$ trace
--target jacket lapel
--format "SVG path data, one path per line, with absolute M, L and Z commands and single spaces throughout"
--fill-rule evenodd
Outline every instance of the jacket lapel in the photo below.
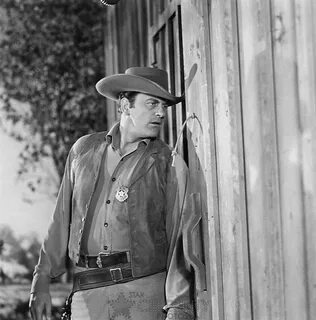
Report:
M 155 140 L 151 140 L 147 146 L 145 150 L 140 159 L 135 167 L 135 168 L 130 181 L 130 185 L 134 184 L 139 179 L 148 172 L 155 162 L 156 160 L 156 156 L 158 152 L 156 145 Z

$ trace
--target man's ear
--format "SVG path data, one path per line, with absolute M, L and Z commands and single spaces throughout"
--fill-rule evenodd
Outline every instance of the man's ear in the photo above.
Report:
M 128 99 L 124 97 L 125 98 L 122 98 L 120 102 L 121 106 L 120 105 L 122 113 L 126 113 L 124 114 L 129 115 L 130 113 L 130 103 Z

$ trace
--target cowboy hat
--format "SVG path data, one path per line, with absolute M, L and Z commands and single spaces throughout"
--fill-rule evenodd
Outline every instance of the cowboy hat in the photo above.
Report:
M 131 67 L 126 70 L 124 74 L 117 74 L 105 77 L 97 82 L 96 87 L 97 91 L 102 95 L 113 100 L 118 100 L 120 93 L 129 91 L 138 92 L 155 96 L 164 100 L 170 105 L 176 104 L 181 101 L 183 97 L 178 97 L 171 94 L 168 90 L 168 75 L 166 71 L 157 68 L 143 67 Z

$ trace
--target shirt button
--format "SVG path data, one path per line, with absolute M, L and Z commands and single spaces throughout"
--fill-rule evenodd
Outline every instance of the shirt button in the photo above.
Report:
M 105 246 L 103 247 L 105 251 L 106 250 L 108 249 L 108 246 Z
M 84 216 L 82 219 L 82 223 L 83 222 L 86 220 Z
M 104 224 L 104 227 L 108 227 L 108 223 L 106 221 Z
M 112 201 L 108 200 L 106 202 L 107 204 L 111 204 L 109 203 Z
M 81 230 L 80 228 L 79 233 L 82 233 L 82 229 Z
M 117 180 L 116 179 L 114 176 L 112 179 L 113 182 Z

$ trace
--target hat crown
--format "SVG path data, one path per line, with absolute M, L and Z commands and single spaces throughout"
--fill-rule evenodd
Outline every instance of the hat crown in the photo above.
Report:
M 158 68 L 144 67 L 129 67 L 125 72 L 125 74 L 130 75 L 136 76 L 148 79 L 149 80 L 154 82 L 163 88 L 168 91 L 168 75 L 166 71 Z

